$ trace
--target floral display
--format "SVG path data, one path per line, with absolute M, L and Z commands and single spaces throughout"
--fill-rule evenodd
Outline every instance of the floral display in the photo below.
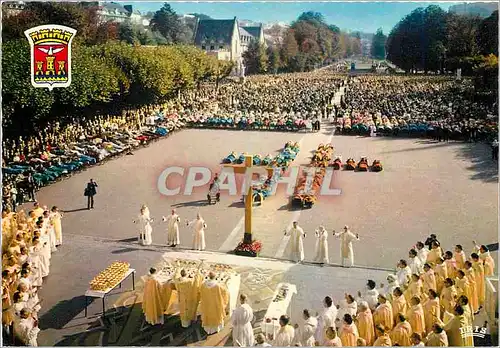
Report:
M 251 244 L 245 244 L 243 241 L 239 243 L 235 250 L 236 255 L 253 256 L 258 256 L 262 248 L 262 242 L 257 240 L 253 240 Z

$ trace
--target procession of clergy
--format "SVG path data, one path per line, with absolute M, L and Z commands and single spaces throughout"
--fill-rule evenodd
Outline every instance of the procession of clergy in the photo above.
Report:
M 44 278 L 49 275 L 51 254 L 57 251 L 57 247 L 62 245 L 62 227 L 61 223 L 62 215 L 55 206 L 50 209 L 35 202 L 33 210 L 26 215 L 24 211 L 12 212 L 7 206 L 2 212 L 2 317 L 3 335 L 4 343 L 8 342 L 30 346 L 37 346 L 37 336 L 40 330 L 38 326 L 38 313 L 41 308 L 37 292 L 38 288 L 42 286 Z
M 273 336 L 265 337 L 260 333 L 255 339 L 252 326 L 253 312 L 244 294 L 239 295 L 241 304 L 231 315 L 234 345 L 243 346 L 261 345 L 292 346 L 411 346 L 474 346 L 473 337 L 465 334 L 473 325 L 474 315 L 480 311 L 485 301 L 485 277 L 494 275 L 495 263 L 486 246 L 474 244 L 474 249 L 468 259 L 461 245 L 456 245 L 453 251 L 443 251 L 435 235 L 431 235 L 424 243 L 419 242 L 409 252 L 409 260 L 399 260 L 397 273 L 387 276 L 388 286 L 377 289 L 374 281 L 369 280 L 365 292 L 358 291 L 356 300 L 350 293 L 336 307 L 329 296 L 324 299 L 324 311 L 314 318 L 307 309 L 303 311 L 304 324 L 291 326 L 285 314 L 280 319 L 280 330 Z M 185 270 L 179 270 L 175 277 L 175 287 L 178 291 L 179 310 L 183 328 L 195 321 L 199 310 L 203 327 L 208 334 L 219 332 L 223 328 L 228 312 L 229 295 L 226 284 L 217 282 L 212 272 L 203 283 L 201 275 L 187 276 Z M 342 266 L 352 266 L 354 262 L 353 242 L 359 239 L 359 235 L 352 233 L 347 225 L 341 233 L 333 231 L 333 235 L 341 239 Z M 301 263 L 304 259 L 303 240 L 306 234 L 296 221 L 285 235 L 290 236 L 291 259 Z M 328 232 L 322 225 L 315 233 L 317 239 L 315 260 L 322 264 L 328 263 Z M 186 223 L 194 226 L 193 237 L 193 249 L 204 250 L 204 236 L 205 222 L 198 213 L 197 219 Z M 163 220 L 168 224 L 168 243 L 173 246 L 179 245 L 179 217 L 173 209 L 172 214 Z M 149 210 L 143 205 L 140 217 L 144 233 L 149 230 L 149 243 L 151 239 Z M 154 280 L 155 269 L 151 269 L 150 279 Z

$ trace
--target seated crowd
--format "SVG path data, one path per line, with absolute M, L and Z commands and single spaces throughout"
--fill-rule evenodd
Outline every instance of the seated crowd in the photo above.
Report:
M 475 141 L 484 140 L 492 141 L 498 131 L 496 104 L 485 100 L 476 100 L 469 95 L 474 88 L 469 81 L 458 82 L 448 77 L 406 76 L 360 76 L 350 80 L 339 116 L 344 117 L 337 119 L 337 130 L 347 133 L 353 131 L 367 133 L 371 125 L 376 126 L 378 132 L 387 135 L 395 135 L 402 133 L 433 136 L 441 140 L 446 140 L 450 139 Z
M 33 210 L 26 215 L 23 210 L 16 213 L 10 211 L 8 207 L 2 211 L 2 315 L 3 337 L 3 344 L 11 345 L 16 344 L 32 346 L 37 346 L 37 336 L 40 330 L 38 326 L 38 313 L 41 308 L 41 302 L 36 291 L 43 286 L 43 279 L 49 275 L 52 253 L 57 251 L 57 247 L 62 245 L 62 227 L 61 223 L 62 215 L 55 206 L 49 210 L 46 206 L 42 207 L 35 202 Z
M 326 296 L 323 303 L 324 309 L 314 317 L 307 308 L 303 312 L 303 322 L 292 327 L 287 316 L 280 317 L 280 329 L 275 337 L 265 337 L 261 334 L 256 337 L 257 345 L 266 346 L 374 346 L 474 346 L 473 336 L 461 335 L 474 325 L 474 316 L 478 314 L 484 304 L 486 277 L 494 274 L 495 263 L 486 246 L 474 244 L 474 249 L 468 259 L 461 245 L 456 245 L 453 251 L 443 251 L 435 235 L 431 235 L 425 243 L 419 242 L 410 250 L 408 259 L 399 261 L 397 271 L 387 277 L 388 285 L 378 288 L 373 280 L 368 280 L 366 291 L 358 291 L 357 296 L 346 293 L 345 298 L 336 305 L 331 297 Z

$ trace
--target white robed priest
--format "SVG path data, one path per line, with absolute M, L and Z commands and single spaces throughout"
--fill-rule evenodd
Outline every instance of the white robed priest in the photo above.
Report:
M 333 232 L 333 235 L 341 239 L 341 250 L 342 266 L 345 267 L 346 265 L 346 259 L 348 262 L 347 267 L 353 266 L 354 262 L 354 257 L 352 241 L 359 240 L 359 237 L 357 233 L 355 234 L 350 231 L 348 226 L 346 225 L 343 231 L 339 233 Z
M 287 233 L 285 230 L 285 236 L 290 236 L 291 250 L 291 257 L 294 262 L 302 262 L 304 259 L 304 255 L 303 240 L 306 236 L 306 234 L 300 226 L 299 228 L 298 222 L 294 220 L 293 227 Z
M 36 347 L 37 345 L 37 338 L 40 331 L 37 320 L 33 318 L 29 309 L 25 308 L 20 311 L 20 319 L 14 322 L 14 330 L 17 334 L 24 345 Z
M 252 321 L 254 317 L 252 308 L 247 303 L 247 296 L 244 294 L 240 294 L 240 306 L 236 308 L 233 312 L 231 317 L 231 321 L 233 328 L 232 334 L 233 340 L 233 346 L 248 347 L 254 346 L 254 336 L 252 324 Z
M 201 213 L 197 213 L 197 217 L 196 219 L 189 222 L 187 222 L 187 226 L 189 226 L 193 225 L 193 250 L 199 250 L 201 251 L 205 249 L 205 230 L 207 226 L 204 221 L 200 214 Z
M 138 240 L 143 245 L 152 245 L 152 229 L 151 224 L 153 220 L 150 216 L 149 208 L 145 205 L 143 205 L 140 210 L 140 213 L 137 219 L 132 222 L 139 224 L 139 232 L 140 234 Z
M 320 226 L 315 232 L 317 238 L 316 247 L 316 254 L 315 261 L 320 263 L 323 264 L 328 264 L 329 262 L 328 249 L 328 233 L 324 226 Z
M 180 217 L 176 213 L 175 209 L 172 209 L 171 213 L 172 214 L 167 217 L 163 217 L 163 221 L 167 223 L 167 244 L 172 247 L 174 247 L 180 244 L 179 229 Z

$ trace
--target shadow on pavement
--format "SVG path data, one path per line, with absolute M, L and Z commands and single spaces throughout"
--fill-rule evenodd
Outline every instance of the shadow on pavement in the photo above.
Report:
M 80 313 L 85 309 L 85 296 L 83 295 L 73 297 L 73 298 L 69 300 L 64 300 L 59 302 L 47 312 L 39 318 L 40 328 L 41 330 L 50 329 L 61 329 L 63 328 Z
M 204 200 L 192 201 L 193 202 L 177 203 L 172 205 L 172 207 L 180 208 L 183 207 L 191 207 L 204 206 L 208 205 L 208 202 L 205 198 Z
M 64 210 L 61 212 L 65 213 L 69 213 L 83 211 L 89 210 L 86 208 L 79 208 L 77 209 L 68 210 Z
M 138 248 L 123 248 L 121 249 L 114 250 L 110 253 L 115 254 L 122 254 L 135 251 L 142 250 L 144 249 Z M 132 239 L 136 241 L 138 239 L 136 238 Z
M 491 149 L 485 144 L 477 143 L 479 144 L 463 144 L 457 152 L 457 157 L 461 159 L 470 161 L 471 165 L 465 168 L 473 172 L 470 178 L 473 180 L 481 180 L 487 183 L 491 183 L 498 182 L 498 161 L 492 160 Z

